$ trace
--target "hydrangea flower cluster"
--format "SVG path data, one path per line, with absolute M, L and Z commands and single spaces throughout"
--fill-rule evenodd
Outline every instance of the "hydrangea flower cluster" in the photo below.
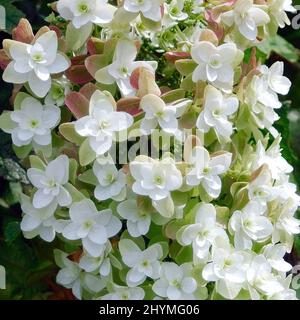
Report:
M 60 243 L 59 249 L 54 248 L 55 260 L 60 269 L 56 279 L 57 283 L 71 290 L 77 299 L 201 299 L 296 299 L 296 294 L 290 287 L 292 266 L 284 260 L 285 254 L 291 252 L 294 235 L 300 233 L 300 221 L 293 217 L 300 204 L 295 185 L 289 181 L 292 168 L 281 155 L 281 136 L 273 125 L 279 118 L 276 110 L 283 106 L 278 97 L 288 93 L 291 83 L 283 74 L 283 62 L 276 62 L 268 68 L 257 57 L 255 47 L 289 22 L 286 12 L 294 11 L 289 0 L 278 1 L 234 0 L 227 1 L 177 0 L 112 1 L 104 0 L 59 0 L 54 4 L 49 27 L 44 27 L 34 35 L 29 22 L 23 19 L 13 33 L 13 40 L 4 40 L 2 54 L 5 81 L 14 84 L 14 111 L 5 111 L 0 117 L 0 128 L 11 136 L 16 154 L 27 166 L 31 188 L 25 188 L 20 200 L 23 213 L 21 228 L 25 238 L 39 237 L 48 242 Z M 165 81 L 167 67 L 172 70 L 171 80 L 177 77 L 178 81 Z

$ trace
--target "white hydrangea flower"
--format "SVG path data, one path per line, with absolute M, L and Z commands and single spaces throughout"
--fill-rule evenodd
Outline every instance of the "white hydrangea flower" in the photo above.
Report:
M 276 180 L 280 179 L 283 175 L 291 173 L 293 171 L 293 167 L 283 158 L 281 153 L 280 144 L 281 138 L 275 140 L 271 146 L 266 150 L 263 145 L 261 141 L 257 143 L 255 156 L 251 167 L 253 171 L 259 169 L 262 165 L 266 164 L 271 172 L 272 179 Z
M 263 166 L 262 171 L 259 172 L 258 176 L 253 179 L 249 184 L 247 188 L 248 188 L 248 195 L 250 200 L 253 200 L 258 202 L 265 207 L 266 207 L 267 203 L 269 202 L 276 197 L 277 193 L 277 191 L 272 185 L 272 180 L 271 173 L 268 167 L 264 167 Z
M 123 218 L 127 220 L 127 229 L 129 233 L 132 237 L 138 237 L 142 235 L 146 235 L 150 229 L 151 221 L 151 212 L 148 212 L 139 208 L 136 199 L 129 199 L 119 204 L 117 208 L 118 214 Z
M 56 202 L 53 202 L 45 208 L 39 209 L 34 208 L 31 202 L 29 197 L 23 194 L 21 197 L 21 207 L 24 214 L 21 223 L 20 227 L 24 234 L 25 238 L 31 239 L 39 235 L 44 241 L 48 242 L 52 242 L 55 238 L 56 232 L 55 228 L 56 220 L 54 216 L 57 206 Z
M 104 250 L 103 254 L 98 257 L 94 257 L 86 253 L 82 255 L 79 262 L 79 266 L 85 271 L 90 273 L 92 272 L 96 272 L 100 274 L 101 276 L 106 277 L 110 274 L 112 269 L 110 260 L 109 255 L 112 250 L 111 242 L 107 242 L 106 246 Z
M 213 85 L 221 89 L 227 90 L 231 90 L 233 85 L 234 73 L 234 69 L 236 65 L 240 62 L 240 55 L 242 58 L 242 55 L 234 43 L 226 43 L 221 45 L 217 47 L 210 42 L 206 41 L 201 41 L 194 44 L 191 50 L 191 54 L 192 58 L 198 65 L 194 71 L 192 77 L 193 81 L 196 83 L 199 81 L 208 81 Z
M 258 255 L 253 258 L 251 263 L 247 269 L 247 284 L 252 300 L 259 300 L 261 295 L 272 296 L 278 293 L 283 291 L 285 289 L 276 276 L 272 272 L 272 268 L 264 255 Z
M 11 134 L 12 138 L 13 144 L 19 147 L 28 145 L 32 143 L 34 147 L 40 148 L 46 146 L 51 145 L 52 139 L 51 134 L 51 130 L 57 126 L 61 118 L 61 113 L 59 108 L 53 105 L 42 105 L 38 100 L 31 97 L 26 97 L 21 103 L 20 107 L 21 108 L 9 113 L 11 123 L 10 128 L 3 128 L 4 131 Z
M 201 203 L 196 212 L 195 223 L 187 226 L 182 227 L 177 233 L 176 237 L 180 244 L 186 246 L 192 244 L 193 248 L 194 257 L 199 259 L 204 260 L 208 259 L 209 255 L 209 251 L 211 247 L 214 243 L 216 237 L 222 238 L 226 241 L 228 241 L 228 237 L 224 229 L 218 226 L 216 219 L 216 211 L 215 207 L 211 204 Z
M 271 245 L 273 244 L 269 244 L 263 248 L 263 253 L 271 267 L 279 272 L 284 272 L 284 273 L 288 272 L 292 270 L 292 266 L 287 262 L 283 259 L 286 253 L 286 248 L 283 244 L 279 244 Z
M 273 208 L 270 214 L 274 224 L 274 231 L 272 235 L 272 243 L 275 244 L 280 242 L 286 247 L 286 251 L 289 253 L 291 252 L 295 235 L 300 233 L 300 221 L 294 217 L 296 211 L 299 205 L 295 205 L 291 199 Z
M 119 40 L 116 47 L 114 56 L 113 63 L 97 71 L 95 75 L 95 79 L 99 82 L 108 85 L 117 84 L 123 96 L 135 96 L 137 90 L 132 87 L 130 79 L 133 71 L 141 67 L 147 68 L 149 70 L 154 74 L 157 67 L 157 61 L 135 61 L 138 53 L 136 45 L 134 41 L 126 40 Z
M 89 143 L 91 147 L 97 155 L 102 155 L 109 151 L 112 146 L 113 142 L 116 138 L 116 133 L 118 133 L 127 130 L 133 123 L 133 117 L 125 112 L 117 112 L 115 103 L 111 101 L 111 97 L 98 90 L 91 96 L 90 104 L 89 115 L 79 119 L 75 123 L 75 129 L 78 134 L 89 139 Z
M 187 99 L 178 100 L 174 103 L 170 104 L 166 104 L 161 98 L 157 96 L 152 94 L 148 94 L 143 97 L 140 104 L 140 108 L 145 112 L 145 117 L 142 119 L 140 128 L 143 134 L 151 134 L 151 132 L 159 126 L 165 133 L 170 134 L 176 134 L 178 129 L 178 119 L 192 102 L 191 100 Z
M 111 300 L 115 301 L 122 300 L 143 300 L 145 295 L 145 291 L 141 288 L 138 287 L 134 288 L 127 287 L 114 284 L 113 286 L 113 290 L 112 292 L 101 297 L 101 300 Z
M 70 194 L 64 186 L 68 183 L 69 177 L 69 160 L 67 156 L 63 155 L 52 161 L 46 166 L 44 170 L 34 168 L 30 168 L 27 172 L 28 177 L 33 186 L 38 189 L 35 193 L 33 199 L 33 206 L 37 209 L 46 208 L 50 203 L 54 202 L 59 205 L 63 207 L 68 206 L 72 203 L 72 198 Z
M 127 274 L 126 279 L 127 285 L 130 287 L 134 287 L 138 286 L 143 283 L 148 277 L 152 279 L 157 279 L 160 274 L 160 260 L 163 256 L 163 251 L 161 245 L 157 244 L 153 244 L 143 251 L 131 240 L 126 239 L 122 239 L 119 243 L 119 248 L 121 256 L 123 261 L 130 269 Z
M 264 77 L 255 75 L 245 91 L 245 103 L 249 105 L 254 119 L 258 127 L 262 129 L 266 128 L 273 132 L 272 126 L 279 118 L 278 114 L 277 114 L 274 109 L 279 109 L 282 105 L 279 100 L 277 94 L 269 89 L 268 83 Z
M 9 40 L 8 45 L 9 54 L 13 61 L 9 63 L 3 74 L 3 80 L 10 83 L 19 84 L 25 84 L 27 81 L 32 92 L 39 97 L 45 97 L 51 88 L 51 74 L 57 74 L 67 70 L 70 66 L 70 62 L 68 58 L 61 53 L 58 53 L 58 40 L 56 32 L 52 31 L 48 31 L 40 36 L 36 40 L 32 45 L 16 41 Z
M 267 299 L 270 300 L 298 300 L 296 293 L 296 290 L 292 289 L 291 288 L 291 284 L 293 276 L 291 273 L 289 276 L 285 278 L 283 277 L 278 279 L 278 280 L 282 285 L 282 290 L 278 291 L 274 294 L 270 295 L 268 295 Z
M 162 200 L 170 196 L 170 192 L 176 190 L 180 188 L 182 184 L 182 176 L 180 171 L 176 167 L 174 160 L 171 158 L 165 158 L 161 161 L 157 160 L 144 156 L 138 156 L 135 160 L 130 163 L 130 171 L 135 180 L 132 189 L 134 193 L 145 196 L 149 196 L 152 200 L 157 201 Z
M 204 8 L 203 6 L 204 0 L 192 0 L 192 13 L 194 14 L 198 14 L 202 12 L 203 10 L 204 12 Z
M 85 289 L 95 294 L 96 293 L 101 291 L 105 286 L 105 282 L 101 278 L 89 273 L 83 272 L 78 263 L 72 261 L 67 258 L 67 254 L 62 255 L 62 262 L 64 267 L 58 272 L 56 279 L 57 283 L 69 289 L 72 289 L 72 292 L 77 299 L 82 299 L 82 295 L 83 289 Z
M 216 292 L 217 292 L 227 299 L 233 299 L 237 297 L 241 290 L 246 280 L 246 271 L 249 264 L 249 255 L 241 251 L 237 251 L 230 247 L 229 243 L 223 243 L 223 245 L 218 247 L 214 248 L 212 252 L 212 262 L 208 263 L 204 268 L 202 272 L 202 275 L 205 280 L 211 282 L 216 282 Z
M 190 169 L 186 176 L 186 184 L 193 187 L 201 185 L 205 190 L 210 197 L 216 198 L 220 195 L 222 184 L 221 180 L 219 176 L 227 172 L 231 164 L 232 158 L 232 154 L 227 152 L 215 155 L 211 157 L 208 152 L 205 148 L 200 146 L 194 148 L 188 160 L 188 162 Z
M 196 125 L 198 129 L 204 131 L 206 134 L 212 127 L 220 138 L 226 141 L 230 140 L 230 136 L 232 135 L 233 131 L 232 123 L 227 119 L 231 116 L 238 110 L 239 104 L 238 99 L 234 96 L 227 97 L 223 96 L 222 92 L 213 87 L 214 86 L 208 85 L 205 90 L 205 100 L 203 110 L 200 114 L 197 121 Z
M 286 12 L 290 12 L 295 13 L 296 11 L 292 4 L 292 0 L 268 0 L 269 12 L 271 16 L 272 17 L 273 17 L 280 28 L 284 28 L 286 24 L 287 25 L 290 25 L 290 21 Z
M 254 5 L 252 0 L 238 0 L 234 5 L 234 9 L 221 14 L 221 20 L 228 26 L 235 25 L 238 29 L 241 34 L 247 39 L 252 41 L 255 40 L 258 34 L 258 27 L 266 25 L 270 22 L 270 18 L 268 14 L 263 10 L 264 6 Z
M 164 262 L 161 267 L 161 273 L 160 277 L 153 285 L 152 289 L 158 296 L 172 300 L 187 300 L 194 299 L 193 293 L 197 290 L 197 282 L 192 276 L 192 264 L 188 263 L 179 266 L 173 262 Z
M 269 219 L 264 215 L 265 211 L 265 207 L 258 202 L 254 201 L 251 201 L 241 210 L 233 212 L 229 222 L 229 228 L 230 232 L 234 235 L 234 245 L 237 250 L 252 249 L 252 242 L 263 242 L 267 240 L 271 235 L 273 231 L 273 226 Z
M 78 29 L 85 25 L 94 23 L 99 25 L 106 24 L 112 21 L 116 8 L 108 3 L 108 0 L 59 0 L 57 3 L 57 9 L 59 13 L 64 19 L 72 21 L 73 26 Z
M 144 17 L 157 22 L 161 20 L 162 18 L 162 6 L 164 2 L 164 0 L 141 0 L 143 1 L 137 0 L 124 0 L 124 9 L 129 12 L 136 13 L 136 14 L 141 13 Z
M 164 12 L 163 25 L 166 27 L 170 27 L 174 24 L 179 21 L 182 21 L 188 18 L 188 14 L 184 12 L 183 12 L 185 0 L 172 0 L 169 4 L 167 3 L 164 4 Z
M 100 201 L 103 201 L 111 198 L 116 201 L 123 201 L 126 196 L 126 175 L 121 168 L 119 171 L 118 171 L 114 163 L 101 164 L 96 160 L 93 166 L 93 171 L 98 180 L 99 185 L 97 185 L 94 193 L 96 198 Z
M 79 202 L 73 203 L 70 209 L 70 220 L 68 225 L 63 229 L 62 233 L 65 238 L 71 240 L 75 240 L 82 239 L 82 243 L 85 250 L 93 257 L 98 257 L 102 255 L 106 247 L 107 241 L 118 233 L 122 226 L 120 220 L 113 215 L 111 209 L 104 210 L 99 212 L 94 203 L 90 200 L 86 199 Z
M 263 74 L 263 76 L 267 82 L 269 87 L 269 89 L 278 94 L 284 95 L 288 94 L 289 91 L 291 86 L 291 82 L 287 77 L 283 76 L 284 69 L 284 65 L 283 62 L 277 61 L 269 68 L 265 65 L 263 65 L 259 67 L 259 71 Z
M 52 84 L 50 92 L 49 92 L 45 98 L 45 104 L 50 105 L 54 105 L 60 107 L 64 105 L 65 103 L 65 98 L 67 94 L 71 91 L 71 84 L 69 80 L 64 76 L 63 76 L 59 79 L 52 80 Z

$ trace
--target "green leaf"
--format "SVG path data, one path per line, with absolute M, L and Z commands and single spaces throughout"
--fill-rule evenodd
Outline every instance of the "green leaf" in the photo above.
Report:
M 20 223 L 21 222 L 15 221 L 11 221 L 13 222 L 9 222 L 6 226 L 4 232 L 5 241 L 10 244 L 11 243 L 16 240 L 19 235 L 21 234 Z
M 45 165 L 43 161 L 37 156 L 33 155 L 32 154 L 29 158 L 31 168 L 40 169 L 40 170 L 44 170 L 46 166 Z
M 297 49 L 290 43 L 282 37 L 278 35 L 274 37 L 266 40 L 262 42 L 257 46 L 259 50 L 266 54 L 269 57 L 272 51 L 276 53 L 292 63 L 298 62 L 299 58 L 299 50 Z
M 81 182 L 95 186 L 99 184 L 99 183 L 95 175 L 94 174 L 92 169 L 90 169 L 81 174 L 78 178 Z
M 91 23 L 89 23 L 79 29 L 75 28 L 72 23 L 69 23 L 66 32 L 66 41 L 68 49 L 69 50 L 76 51 L 80 49 L 86 42 L 92 32 L 93 26 Z
M 13 144 L 13 149 L 18 158 L 23 159 L 27 157 L 30 153 L 32 149 L 32 144 L 28 144 L 30 145 L 22 146 L 23 147 L 18 147 L 14 145 Z
M 78 164 L 76 160 L 74 159 L 69 159 L 69 180 L 74 184 L 75 184 L 77 176 Z
M 80 165 L 82 166 L 86 166 L 93 162 L 96 158 L 96 154 L 91 148 L 89 143 L 89 139 L 86 139 L 81 146 L 79 150 L 79 157 Z
M 11 112 L 7 111 L 5 111 L 1 114 L 0 119 L 0 128 L 5 131 L 9 131 L 9 132 L 15 128 L 16 127 L 16 123 L 11 120 Z
M 79 202 L 85 199 L 86 199 L 84 195 L 71 184 L 69 183 L 68 183 L 64 186 L 66 189 L 70 194 L 72 198 L 73 202 Z
M 60 134 L 67 140 L 70 142 L 75 144 L 79 146 L 80 145 L 84 142 L 85 138 L 79 135 L 75 130 L 74 123 L 65 123 L 60 125 L 59 130 Z
M 18 24 L 19 20 L 25 16 L 24 13 L 17 8 L 11 3 L 14 1 L 8 0 L 0 0 L 0 5 L 4 7 L 6 12 L 6 31 L 10 33 L 11 33 L 13 28 Z

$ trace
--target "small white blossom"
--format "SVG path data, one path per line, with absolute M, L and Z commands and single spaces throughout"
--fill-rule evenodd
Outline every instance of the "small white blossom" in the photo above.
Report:
M 266 246 L 265 246 L 263 250 L 263 253 L 272 268 L 280 272 L 285 272 L 285 273 L 291 270 L 293 268 L 292 267 L 289 263 L 284 260 L 284 257 L 286 253 L 286 248 L 283 244 L 278 244 L 274 245 L 270 244 Z
M 273 17 L 280 28 L 284 28 L 286 24 L 287 25 L 290 25 L 290 21 L 288 16 L 286 12 L 290 12 L 295 13 L 296 11 L 292 4 L 292 0 L 269 0 L 268 3 L 270 16 Z
M 31 202 L 29 197 L 22 195 L 21 200 L 21 207 L 24 214 L 21 223 L 21 229 L 23 232 L 26 239 L 31 239 L 39 235 L 43 240 L 47 242 L 51 242 L 54 240 L 56 233 L 55 226 L 56 220 L 54 216 L 55 211 L 57 207 L 57 203 L 53 202 L 45 208 L 39 209 L 34 208 Z
M 141 67 L 147 68 L 149 70 L 154 73 L 157 68 L 157 61 L 135 61 L 136 57 L 138 53 L 136 45 L 134 41 L 126 40 L 119 40 L 115 50 L 114 58 L 113 63 L 97 71 L 95 75 L 95 79 L 99 82 L 108 85 L 115 84 L 116 82 L 123 96 L 135 96 L 136 90 L 132 87 L 130 79 L 133 71 Z
M 269 88 L 269 89 L 278 94 L 284 95 L 288 94 L 289 91 L 291 86 L 291 82 L 287 77 L 283 76 L 284 69 L 284 65 L 283 62 L 276 61 L 269 69 L 266 65 L 264 65 L 260 66 L 259 71 L 261 71 L 268 84 Z
M 235 248 L 239 250 L 252 249 L 252 241 L 259 242 L 263 242 L 267 240 L 271 235 L 273 231 L 273 225 L 267 217 L 263 215 L 265 212 L 265 207 L 258 202 L 254 201 L 250 201 L 241 211 L 235 211 L 232 215 L 229 222 L 229 229 L 232 234 L 234 234 L 234 240 Z
M 143 134 L 150 134 L 159 125 L 162 130 L 166 133 L 171 134 L 175 134 L 178 129 L 178 122 L 177 118 L 181 116 L 187 108 L 192 102 L 191 100 L 187 99 L 183 99 L 176 102 L 172 104 L 166 104 L 161 98 L 157 96 L 152 94 L 148 94 L 143 97 L 140 104 L 140 108 L 145 112 L 145 116 L 141 122 L 141 130 Z
M 63 254 L 62 257 L 63 268 L 58 272 L 56 279 L 57 283 L 69 289 L 72 289 L 72 292 L 77 299 L 82 299 L 83 288 L 95 294 L 96 293 L 101 291 L 105 286 L 105 282 L 101 278 L 89 273 L 83 272 L 78 263 L 72 261 L 67 258 L 67 254 Z
M 118 171 L 115 164 L 111 163 L 105 164 L 101 164 L 96 160 L 93 166 L 93 171 L 98 180 L 99 185 L 97 185 L 94 193 L 96 198 L 100 201 L 103 201 L 111 198 L 116 201 L 121 201 L 125 199 L 126 195 L 126 176 L 122 169 Z
M 130 163 L 130 171 L 135 180 L 136 180 L 132 186 L 132 190 L 137 194 L 145 196 L 149 196 L 152 200 L 157 201 L 162 200 L 170 196 L 170 192 L 176 190 L 180 188 L 182 184 L 182 176 L 180 171 L 176 167 L 174 160 L 170 158 L 165 158 L 161 161 L 152 159 L 148 157 L 138 156 L 135 160 Z
M 75 129 L 78 134 L 89 139 L 89 143 L 91 147 L 97 155 L 102 155 L 109 151 L 112 146 L 113 142 L 116 138 L 116 133 L 127 130 L 133 123 L 133 117 L 125 112 L 116 112 L 116 105 L 111 100 L 109 96 L 98 90 L 91 96 L 90 104 L 89 115 L 79 119 L 75 123 Z
M 226 97 L 223 96 L 222 92 L 213 87 L 209 85 L 205 91 L 205 100 L 203 110 L 200 114 L 197 121 L 196 125 L 198 129 L 207 132 L 212 128 L 213 128 L 219 137 L 227 141 L 229 140 L 233 132 L 232 123 L 227 119 L 231 116 L 238 110 L 239 103 L 238 99 L 234 96 Z
M 234 5 L 233 10 L 228 11 L 222 14 L 221 18 L 224 23 L 229 26 L 236 25 L 239 31 L 246 39 L 251 40 L 255 40 L 258 34 L 258 27 L 266 25 L 270 22 L 270 18 L 268 14 L 264 11 L 262 6 L 254 5 L 252 0 L 238 0 Z
M 98 257 L 94 257 L 88 254 L 87 253 L 81 256 L 79 263 L 79 265 L 84 271 L 89 272 L 93 272 L 97 271 L 100 275 L 104 277 L 108 276 L 111 272 L 112 267 L 110 262 L 109 255 L 112 249 L 110 242 L 107 242 L 106 246 L 104 250 L 103 254 Z
M 269 213 L 274 221 L 274 231 L 272 237 L 272 243 L 275 244 L 281 242 L 286 247 L 286 251 L 290 253 L 292 249 L 294 239 L 294 235 L 299 234 L 300 232 L 300 220 L 296 219 L 294 216 L 298 206 L 293 203 L 292 199 L 290 199 L 285 202 L 286 203 L 280 204 L 276 207 L 272 208 L 272 212 Z
M 238 295 L 241 290 L 246 279 L 246 271 L 249 264 L 249 257 L 243 252 L 232 249 L 228 243 L 224 243 L 223 247 L 217 247 L 213 250 L 212 255 L 212 262 L 208 263 L 204 268 L 202 274 L 203 278 L 208 281 L 212 282 L 216 282 L 216 291 L 224 297 L 228 299 L 234 299 Z
M 109 23 L 113 18 L 114 13 L 116 9 L 112 5 L 108 4 L 108 0 L 59 0 L 57 3 L 57 9 L 59 13 L 64 19 L 72 21 L 73 26 L 78 29 L 85 25 L 93 23 L 101 25 Z
M 63 207 L 68 206 L 72 203 L 72 199 L 70 194 L 64 186 L 68 183 L 69 177 L 69 160 L 67 156 L 63 155 L 57 158 L 49 163 L 44 170 L 34 168 L 30 168 L 27 173 L 30 181 L 38 190 L 35 193 L 33 199 L 33 206 L 37 209 L 43 208 L 47 207 L 50 203 L 54 202 L 59 205 Z
M 73 203 L 70 209 L 70 219 L 69 223 L 62 232 L 63 236 L 67 239 L 74 240 L 82 239 L 82 243 L 85 250 L 93 257 L 98 257 L 102 255 L 106 247 L 107 241 L 118 233 L 122 226 L 120 220 L 113 216 L 112 211 L 108 209 L 99 212 L 91 200 L 86 199 L 79 202 Z
M 143 300 L 145 295 L 145 293 L 143 289 L 138 287 L 134 288 L 127 287 L 114 284 L 113 286 L 113 290 L 112 292 L 101 297 L 101 300 L 111 300 L 115 301 L 122 300 Z
M 58 52 L 58 40 L 56 32 L 52 31 L 48 31 L 36 39 L 35 43 L 31 45 L 24 43 L 10 40 L 8 44 L 9 48 L 9 53 L 13 61 L 9 63 L 3 74 L 3 80 L 10 83 L 19 84 L 25 84 L 27 81 L 32 92 L 39 97 L 45 97 L 50 90 L 51 86 L 51 74 L 57 74 L 67 70 L 70 66 L 70 61 L 66 56 Z
M 45 98 L 45 104 L 50 105 L 54 105 L 60 107 L 64 105 L 65 103 L 65 98 L 67 94 L 71 91 L 71 84 L 69 80 L 64 76 L 63 75 L 60 79 L 56 79 L 52 81 L 52 85 L 50 91 Z
M 180 266 L 172 262 L 167 262 L 162 264 L 161 271 L 161 275 L 159 279 L 154 283 L 152 289 L 154 293 L 161 297 L 167 298 L 171 300 L 185 300 L 194 299 L 193 293 L 197 290 L 197 283 L 195 279 L 191 276 L 192 270 L 192 264 L 186 263 Z
M 13 144 L 19 147 L 28 145 L 32 143 L 37 148 L 50 145 L 52 141 L 51 132 L 58 124 L 61 117 L 61 113 L 59 108 L 53 105 L 43 105 L 37 100 L 28 96 L 21 102 L 20 109 L 10 112 L 11 128 L 3 130 L 12 135 Z
M 141 0 L 143 1 L 137 0 L 124 0 L 124 9 L 129 12 L 136 13 L 141 13 L 144 17 L 157 22 L 161 20 L 162 18 L 162 6 L 164 2 L 164 0 Z
M 127 227 L 129 234 L 133 237 L 138 237 L 142 235 L 146 235 L 148 233 L 151 223 L 151 213 L 144 210 L 143 211 L 138 207 L 136 199 L 129 199 L 119 204 L 117 208 L 118 214 L 123 218 L 127 220 Z
M 194 71 L 192 78 L 195 83 L 199 81 L 207 81 L 221 89 L 227 90 L 231 90 L 233 85 L 234 73 L 234 68 L 239 60 L 237 57 L 239 53 L 239 51 L 234 43 L 226 43 L 221 45 L 217 47 L 213 44 L 207 41 L 200 41 L 193 46 L 191 50 L 191 54 L 193 59 L 198 65 Z
M 255 300 L 260 299 L 260 295 L 264 295 L 271 296 L 283 291 L 285 287 L 279 282 L 277 277 L 272 273 L 272 268 L 264 255 L 259 255 L 254 257 L 251 263 L 247 269 L 247 275 L 248 289 L 250 293 L 252 299 Z
M 216 198 L 220 195 L 222 184 L 221 180 L 219 176 L 227 172 L 231 164 L 232 154 L 227 152 L 221 154 L 217 154 L 211 157 L 208 152 L 204 147 L 195 147 L 192 152 L 188 160 L 188 162 L 190 169 L 186 176 L 186 184 L 193 187 L 201 185 L 205 190 L 210 197 Z
M 261 141 L 258 141 L 256 148 L 256 152 L 255 157 L 252 163 L 252 170 L 254 171 L 258 169 L 263 165 L 266 164 L 270 170 L 273 179 L 278 180 L 284 174 L 288 174 L 292 172 L 293 168 L 282 156 L 280 146 L 280 139 L 276 139 L 270 147 L 266 150 L 263 145 Z
M 165 14 L 164 13 L 163 24 L 164 26 L 169 27 L 179 21 L 182 21 L 188 18 L 188 14 L 184 12 L 183 13 L 184 4 L 185 0 L 172 0 L 169 4 L 167 3 L 164 4 Z
M 216 237 L 222 238 L 226 239 L 223 241 L 228 241 L 228 238 L 224 229 L 217 225 L 216 216 L 216 209 L 212 204 L 208 204 L 202 203 L 197 210 L 194 224 L 191 224 L 180 229 L 177 233 L 177 239 L 182 245 L 186 246 L 192 244 L 193 248 L 193 252 L 195 257 L 202 260 L 206 260 L 209 255 L 209 251 Z
M 154 244 L 150 246 L 146 249 L 142 251 L 132 240 L 122 239 L 119 243 L 119 248 L 121 256 L 123 261 L 130 269 L 126 277 L 126 281 L 129 287 L 134 287 L 144 283 L 147 277 L 153 279 L 157 279 L 160 274 L 160 260 L 163 256 L 163 252 L 162 247 L 158 244 Z

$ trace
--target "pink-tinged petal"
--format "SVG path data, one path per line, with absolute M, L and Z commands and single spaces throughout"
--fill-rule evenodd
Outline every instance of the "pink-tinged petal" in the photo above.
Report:
M 79 119 L 89 114 L 89 101 L 85 96 L 80 93 L 76 92 L 71 92 L 66 96 L 65 101 L 66 104 L 69 109 L 76 119 Z
M 167 61 L 174 63 L 178 60 L 190 58 L 190 53 L 186 52 L 168 52 L 164 54 L 165 57 Z
M 56 26 L 52 25 L 51 26 L 50 24 L 49 29 L 55 32 L 57 36 L 58 39 L 62 37 L 62 33 L 60 29 Z
M 141 68 L 136 68 L 138 69 L 135 69 L 132 73 L 130 77 L 130 83 L 133 88 L 137 90 L 139 89 L 139 80 Z
M 71 67 L 66 71 L 66 75 L 69 80 L 74 83 L 80 85 L 88 83 L 94 80 L 94 79 L 88 71 L 84 65 L 76 65 Z
M 108 65 L 108 63 L 106 58 L 104 55 L 98 54 L 100 55 L 94 55 L 87 58 L 86 57 L 85 64 L 85 65 L 89 73 L 95 78 L 96 72 L 101 69 Z
M 71 64 L 72 66 L 79 65 L 83 65 L 85 61 L 85 59 L 89 56 L 87 55 L 78 55 L 80 56 L 73 57 L 71 60 Z
M 140 101 L 141 99 L 137 97 L 131 97 L 127 98 L 124 98 L 120 99 L 117 103 L 117 111 L 126 112 L 132 115 L 133 116 L 135 116 L 142 113 L 143 112 L 141 108 L 140 110 Z
M 89 100 L 90 100 L 92 96 L 95 92 L 95 91 L 99 90 L 96 86 L 95 84 L 90 82 L 90 83 L 85 84 L 80 90 L 79 92 L 83 95 Z
M 17 27 L 13 29 L 12 34 L 12 38 L 17 41 L 29 44 L 34 40 L 34 36 L 32 28 L 28 20 L 22 18 L 19 23 Z
M 11 60 L 7 55 L 4 49 L 1 49 L 0 52 L 0 67 L 3 71 L 6 68 L 11 61 Z

